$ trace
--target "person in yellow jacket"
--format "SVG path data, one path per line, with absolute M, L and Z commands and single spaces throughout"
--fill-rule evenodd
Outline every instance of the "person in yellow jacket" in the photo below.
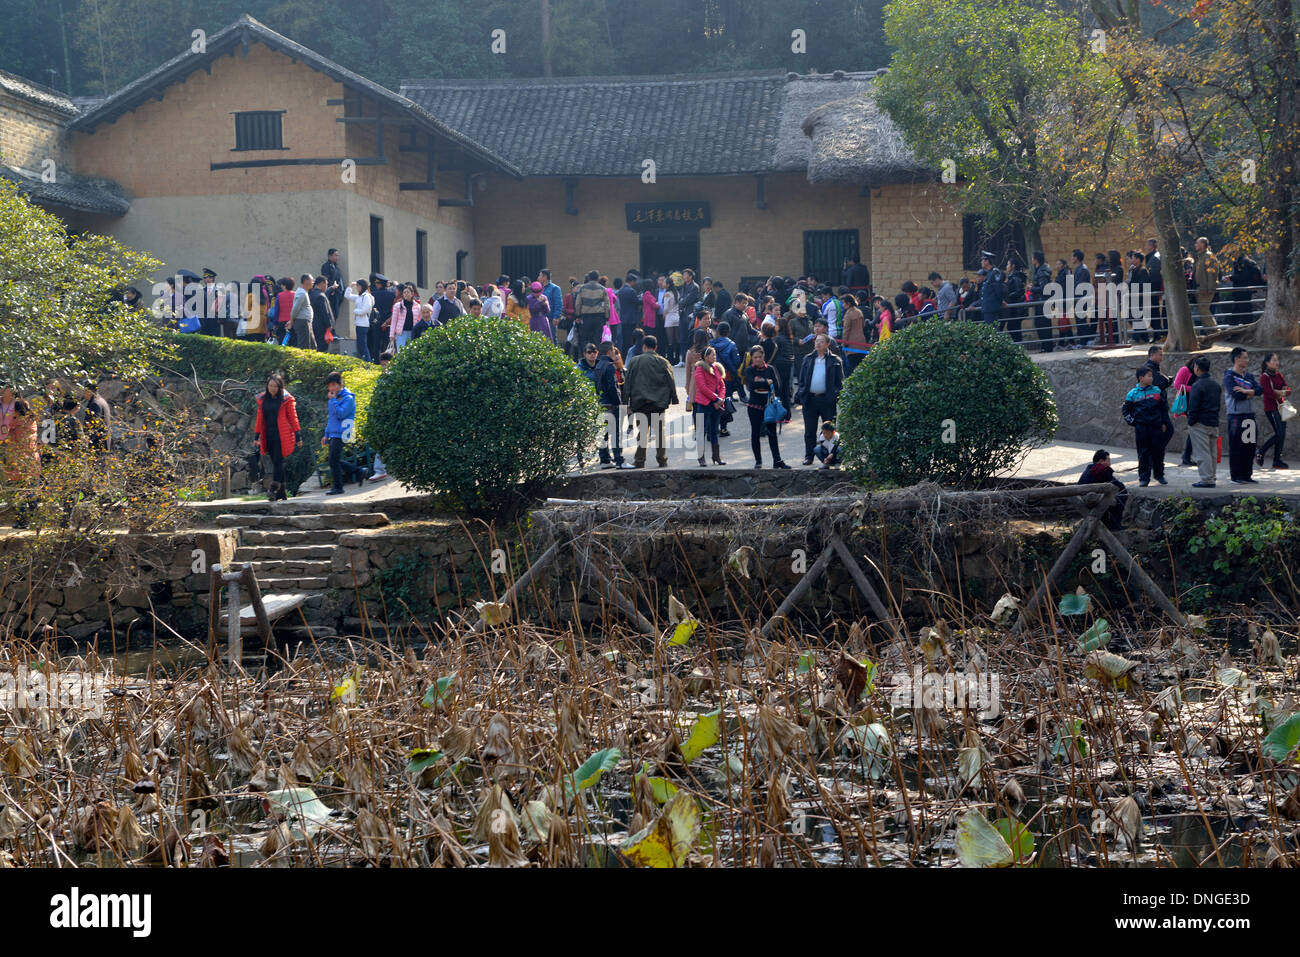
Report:
M 1211 311 L 1211 304 L 1216 296 L 1220 270 L 1218 262 L 1210 247 L 1207 237 L 1200 237 L 1195 240 L 1194 275 L 1197 308 L 1202 326 L 1206 328 L 1214 328 L 1218 325 Z
M 243 337 L 252 341 L 264 341 L 267 334 L 266 312 L 269 307 L 265 286 L 267 277 L 260 275 L 253 277 L 246 295 L 243 314 L 244 322 Z

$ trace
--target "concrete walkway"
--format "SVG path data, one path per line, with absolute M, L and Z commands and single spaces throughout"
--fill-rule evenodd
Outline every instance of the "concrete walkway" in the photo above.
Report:
M 1197 469 L 1177 467 L 1185 438 L 1185 426 L 1179 424 L 1165 456 L 1167 486 L 1152 485 L 1144 490 L 1137 486 L 1137 453 L 1130 447 L 1107 446 L 1117 476 L 1134 495 L 1163 496 L 1181 494 L 1204 496 L 1276 494 L 1300 496 L 1300 463 L 1292 470 L 1255 469 L 1256 486 L 1239 486 L 1229 483 L 1225 438 L 1224 460 L 1219 465 L 1216 489 L 1191 489 L 1198 478 Z M 1004 477 L 1067 483 L 1076 481 L 1098 446 L 1071 442 L 1056 442 L 1030 452 L 1019 467 Z M 410 490 L 393 480 L 366 483 L 364 488 L 351 483 L 343 496 L 326 496 L 313 476 L 294 499 L 355 504 L 379 502 L 412 494 Z M 698 453 L 685 406 L 673 406 L 666 415 L 669 468 L 704 472 L 698 465 Z M 751 468 L 754 463 L 750 440 L 751 429 L 743 406 L 729 428 L 730 436 L 719 439 L 723 461 L 731 468 Z M 796 409 L 791 423 L 780 428 L 778 436 L 782 457 L 794 469 L 821 467 L 818 463 L 803 467 L 804 447 L 802 409 Z M 571 463 L 570 474 L 598 471 L 600 465 L 593 457 L 581 468 L 576 461 Z M 624 454 L 630 464 L 636 445 L 624 426 Z M 773 467 L 766 438 L 761 445 L 764 469 Z M 657 469 L 653 447 L 647 456 L 647 469 Z M 684 369 L 675 369 L 678 386 L 684 386 Z M 678 388 L 683 401 L 685 388 Z

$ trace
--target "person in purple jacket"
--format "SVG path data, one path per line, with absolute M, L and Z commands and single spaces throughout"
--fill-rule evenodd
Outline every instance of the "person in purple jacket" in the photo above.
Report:
M 530 291 L 527 297 L 527 305 L 530 317 L 530 329 L 545 336 L 554 344 L 555 338 L 550 319 L 551 303 L 544 294 L 542 284 L 535 280 L 530 287 Z

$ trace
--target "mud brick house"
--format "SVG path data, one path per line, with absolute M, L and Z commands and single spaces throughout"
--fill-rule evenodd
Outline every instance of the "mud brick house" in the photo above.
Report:
M 681 76 L 490 80 L 407 80 L 393 93 L 249 18 L 244 17 L 104 99 L 76 102 L 24 80 L 0 73 L 0 172 L 77 228 L 106 232 L 163 260 L 166 269 L 213 267 L 224 281 L 316 271 L 328 247 L 338 247 L 349 278 L 378 271 L 427 289 L 438 279 L 531 275 L 548 265 L 559 279 L 595 268 L 610 274 L 691 266 L 729 286 L 775 273 L 837 279 L 843 261 L 856 254 L 871 268 L 876 288 L 888 291 L 935 268 L 952 277 L 973 269 L 981 245 L 1001 250 L 1015 241 L 954 210 L 935 171 L 920 168 L 870 96 L 873 73 L 794 74 L 759 72 Z M 1133 246 L 1151 230 L 1147 212 L 1098 231 L 1059 222 L 1043 229 L 1049 257 Z M 54 159 L 57 177 L 41 174 Z

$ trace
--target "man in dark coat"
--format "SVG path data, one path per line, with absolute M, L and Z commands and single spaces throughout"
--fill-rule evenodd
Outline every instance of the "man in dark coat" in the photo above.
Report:
M 335 248 L 330 248 L 327 253 L 327 258 L 320 268 L 320 275 L 326 278 L 327 282 L 325 294 L 329 301 L 331 309 L 331 315 L 337 317 L 344 298 L 344 285 L 342 281 L 343 276 L 339 262 L 339 251 Z
M 1006 289 L 1005 277 L 1002 271 L 996 267 L 991 253 L 984 251 L 981 255 L 981 268 L 977 275 L 981 278 L 980 290 L 981 320 L 997 328 L 1000 322 Z
M 327 294 L 329 279 L 323 274 L 316 277 L 308 298 L 312 309 L 312 325 L 315 342 L 315 347 L 318 352 L 329 352 L 329 346 L 324 333 L 334 327 L 335 314 Z
M 651 434 L 656 436 L 657 461 L 661 468 L 668 465 L 664 426 L 664 415 L 669 406 L 678 404 L 679 400 L 673 367 L 657 351 L 657 339 L 653 336 L 645 336 L 641 351 L 627 363 L 624 385 L 629 413 L 639 417 L 639 441 L 634 457 L 634 468 L 644 467 Z

